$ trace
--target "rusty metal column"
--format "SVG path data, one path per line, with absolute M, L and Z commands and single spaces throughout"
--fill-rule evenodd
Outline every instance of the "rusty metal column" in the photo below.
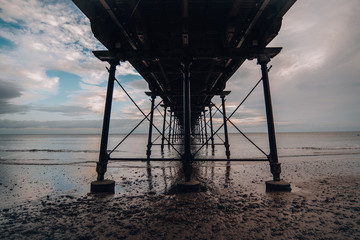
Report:
M 211 140 L 211 144 L 213 153 L 215 149 L 215 147 L 213 134 L 214 132 L 213 133 L 213 128 L 212 113 L 212 106 L 214 105 L 210 104 L 209 107 L 210 124 L 210 128 L 211 134 L 210 132 Z
M 148 141 L 146 155 L 147 155 L 147 159 L 150 159 L 151 154 L 152 140 L 152 135 L 153 121 L 155 98 L 157 97 L 154 95 L 152 95 L 151 98 L 152 99 L 151 104 L 151 110 L 150 119 L 149 130 Z
M 176 124 L 177 122 L 175 116 L 174 117 L 172 129 L 172 134 L 171 143 L 174 144 L 174 140 L 175 134 Z
M 271 98 L 269 82 L 268 73 L 267 63 L 270 61 L 270 57 L 259 57 L 258 62 L 261 66 L 262 77 L 263 81 L 263 86 L 264 96 L 266 111 L 267 122 L 268 134 L 270 153 L 268 157 L 270 164 L 271 174 L 272 172 L 274 181 L 280 181 L 280 177 L 281 169 L 280 163 L 278 163 L 278 157 L 276 143 L 275 131 L 273 115 Z
M 220 97 L 221 97 L 222 103 L 223 116 L 224 128 L 225 141 L 224 144 L 226 149 L 225 154 L 226 152 L 227 159 L 230 159 L 229 142 L 228 137 L 227 120 L 226 114 L 225 101 L 225 95 L 222 94 Z
M 171 133 L 171 127 L 172 123 L 173 113 L 170 108 L 170 118 L 169 125 L 168 140 L 168 147 L 170 145 Z
M 167 112 L 165 111 L 167 111 L 167 107 L 165 106 L 164 107 L 163 125 L 162 133 L 161 148 L 161 152 L 163 152 L 164 148 L 165 133 L 166 117 Z
M 205 138 L 206 146 L 208 146 L 208 138 L 207 127 L 206 116 L 206 112 L 204 108 L 203 112 L 204 116 L 204 122 L 205 134 Z
M 199 127 L 200 131 L 199 131 L 201 142 L 203 145 L 204 141 L 203 122 L 201 114 L 200 115 L 200 116 L 198 120 L 199 123 L 200 121 Z
M 115 77 L 116 67 L 119 63 L 115 61 L 114 62 L 110 62 L 110 67 L 108 81 L 105 106 L 104 114 L 102 131 L 99 158 L 99 162 L 97 162 L 97 165 L 96 170 L 98 175 L 96 180 L 100 181 L 104 180 L 104 175 L 107 170 L 107 165 L 109 158 L 109 156 L 107 152 L 108 140 L 110 121 L 112 101 Z
M 191 165 L 192 161 L 191 146 L 191 110 L 191 104 L 190 81 L 190 61 L 185 61 L 183 64 L 183 109 L 184 137 L 184 147 L 183 164 L 185 179 L 186 182 L 190 181 L 191 175 Z

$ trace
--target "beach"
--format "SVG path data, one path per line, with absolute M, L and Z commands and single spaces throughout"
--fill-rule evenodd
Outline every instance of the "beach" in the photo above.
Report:
M 87 159 L 77 159 L 74 164 L 58 161 L 33 160 L 27 163 L 22 160 L 9 162 L 10 157 L 2 155 L 0 185 L 1 198 L 0 221 L 0 239 L 202 239 L 360 239 L 360 196 L 359 192 L 360 174 L 360 165 L 357 138 L 357 134 L 344 134 L 341 138 L 346 139 L 352 136 L 349 142 L 331 139 L 331 135 L 324 136 L 327 142 L 299 144 L 301 136 L 291 136 L 297 139 L 296 149 L 300 148 L 301 152 L 288 147 L 293 144 L 289 141 L 281 142 L 287 136 L 280 136 L 280 147 L 283 179 L 291 183 L 292 192 L 265 192 L 265 181 L 271 180 L 268 162 L 206 162 L 194 164 L 194 177 L 201 182 L 201 191 L 196 193 L 177 193 L 175 187 L 182 175 L 179 162 L 150 163 L 142 162 L 110 163 L 106 177 L 116 181 L 116 193 L 108 195 L 89 194 L 90 182 L 96 179 L 95 164 Z M 319 144 L 328 144 L 320 149 Z M 337 146 L 340 141 L 343 146 Z

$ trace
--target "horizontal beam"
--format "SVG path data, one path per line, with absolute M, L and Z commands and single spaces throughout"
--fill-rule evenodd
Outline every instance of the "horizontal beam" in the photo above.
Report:
M 282 48 L 278 47 L 279 48 L 272 47 L 274 48 L 268 48 L 258 49 L 254 48 L 250 49 L 241 49 L 234 48 L 230 49 L 216 49 L 209 51 L 204 51 L 196 50 L 189 52 L 188 50 L 186 53 L 182 50 L 166 51 L 157 52 L 141 51 L 114 52 L 106 51 L 108 50 L 98 51 L 93 51 L 94 55 L 102 61 L 135 61 L 148 60 L 152 61 L 167 60 L 180 60 L 184 58 L 184 56 L 191 56 L 193 60 L 226 59 L 254 59 L 260 57 L 267 57 L 272 58 L 276 56 L 280 52 Z
M 223 162 L 227 161 L 232 162 L 266 162 L 269 160 L 266 158 L 267 159 L 263 158 L 264 159 L 256 158 L 253 159 L 249 158 L 238 158 L 236 159 L 193 159 L 194 162 Z M 115 161 L 183 161 L 182 159 L 168 158 L 149 158 L 151 159 L 143 158 L 111 158 L 108 160 Z
M 232 92 L 230 91 L 223 91 L 219 92 L 207 93 L 207 92 L 195 94 L 191 94 L 192 97 L 199 97 L 216 96 L 225 96 L 230 94 Z M 169 97 L 174 97 L 179 96 L 177 97 L 181 97 L 184 95 L 177 93 L 173 94 L 169 93 L 167 94 L 155 92 L 145 92 L 146 95 L 151 96 L 155 96 L 166 97 L 171 96 Z M 201 107 L 203 106 L 198 106 Z

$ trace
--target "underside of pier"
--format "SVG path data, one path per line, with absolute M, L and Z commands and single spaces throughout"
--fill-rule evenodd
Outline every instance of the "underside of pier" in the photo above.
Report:
M 191 179 L 191 163 L 198 160 L 195 155 L 200 151 L 191 151 L 192 140 L 190 136 L 201 136 L 202 146 L 211 144 L 214 149 L 213 139 L 218 130 L 214 131 L 212 123 L 212 110 L 214 106 L 212 99 L 216 96 L 221 98 L 221 109 L 215 109 L 223 115 L 224 144 L 228 161 L 241 159 L 230 159 L 227 124 L 232 123 L 230 119 L 234 112 L 229 115 L 226 114 L 225 99 L 230 92 L 225 90 L 227 82 L 247 59 L 257 59 L 261 69 L 262 77 L 254 88 L 261 82 L 263 84 L 270 153 L 264 153 L 266 161 L 270 162 L 270 168 L 274 179 L 266 184 L 269 189 L 290 189 L 290 185 L 280 179 L 280 165 L 277 154 L 267 63 L 280 52 L 282 48 L 272 48 L 266 47 L 279 32 L 284 15 L 296 0 L 158 0 L 154 1 L 142 0 L 72 0 L 90 20 L 94 36 L 108 49 L 104 51 L 94 51 L 95 56 L 101 60 L 109 62 L 110 67 L 99 161 L 97 166 L 98 182 L 103 181 L 108 161 L 113 160 L 107 148 L 111 110 L 111 105 L 114 83 L 121 84 L 115 77 L 116 66 L 122 61 L 128 61 L 138 72 L 148 84 L 149 90 L 148 95 L 151 99 L 151 112 L 147 115 L 140 109 L 145 119 L 149 120 L 149 138 L 146 154 L 146 160 L 167 160 L 165 159 L 151 159 L 152 131 L 154 127 L 162 136 L 162 149 L 165 143 L 171 145 L 174 140 L 182 139 L 183 151 L 179 153 L 179 158 L 182 162 L 185 176 L 184 183 L 194 183 Z M 153 111 L 160 105 L 164 110 L 164 123 L 161 131 L 153 125 Z M 161 99 L 161 104 L 155 105 L 155 98 Z M 98 191 L 102 188 L 96 186 L 93 190 Z M 165 120 L 169 112 L 169 121 Z

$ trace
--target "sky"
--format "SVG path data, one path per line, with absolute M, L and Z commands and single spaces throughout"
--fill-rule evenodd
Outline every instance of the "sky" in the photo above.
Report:
M 102 122 L 107 80 L 107 64 L 100 61 L 93 56 L 92 51 L 105 49 L 92 34 L 89 21 L 71 1 L 7 0 L 0 0 L 0 134 L 38 134 L 101 133 Z M 280 132 L 349 131 L 360 131 L 360 2 L 356 0 L 298 0 L 284 17 L 279 35 L 270 43 L 269 47 L 283 47 L 283 51 L 268 64 L 273 66 L 269 73 L 276 130 Z M 262 89 L 260 85 L 234 116 L 233 121 L 245 132 L 266 132 L 266 122 Z M 261 77 L 260 67 L 254 60 L 245 62 L 227 83 L 227 89 L 232 91 L 226 102 L 228 112 L 232 111 Z M 111 133 L 126 133 L 141 119 L 141 115 L 127 98 L 120 88 L 115 87 L 112 112 Z M 123 62 L 117 69 L 116 76 L 138 104 L 147 112 L 150 107 L 150 99 L 143 93 L 148 90 L 147 84 L 129 63 Z M 156 125 L 161 126 L 161 114 L 156 110 Z M 217 126 L 221 123 L 221 117 L 217 114 L 214 120 Z M 146 131 L 148 122 L 141 125 L 140 131 Z M 219 99 L 215 99 L 215 103 L 220 103 Z

